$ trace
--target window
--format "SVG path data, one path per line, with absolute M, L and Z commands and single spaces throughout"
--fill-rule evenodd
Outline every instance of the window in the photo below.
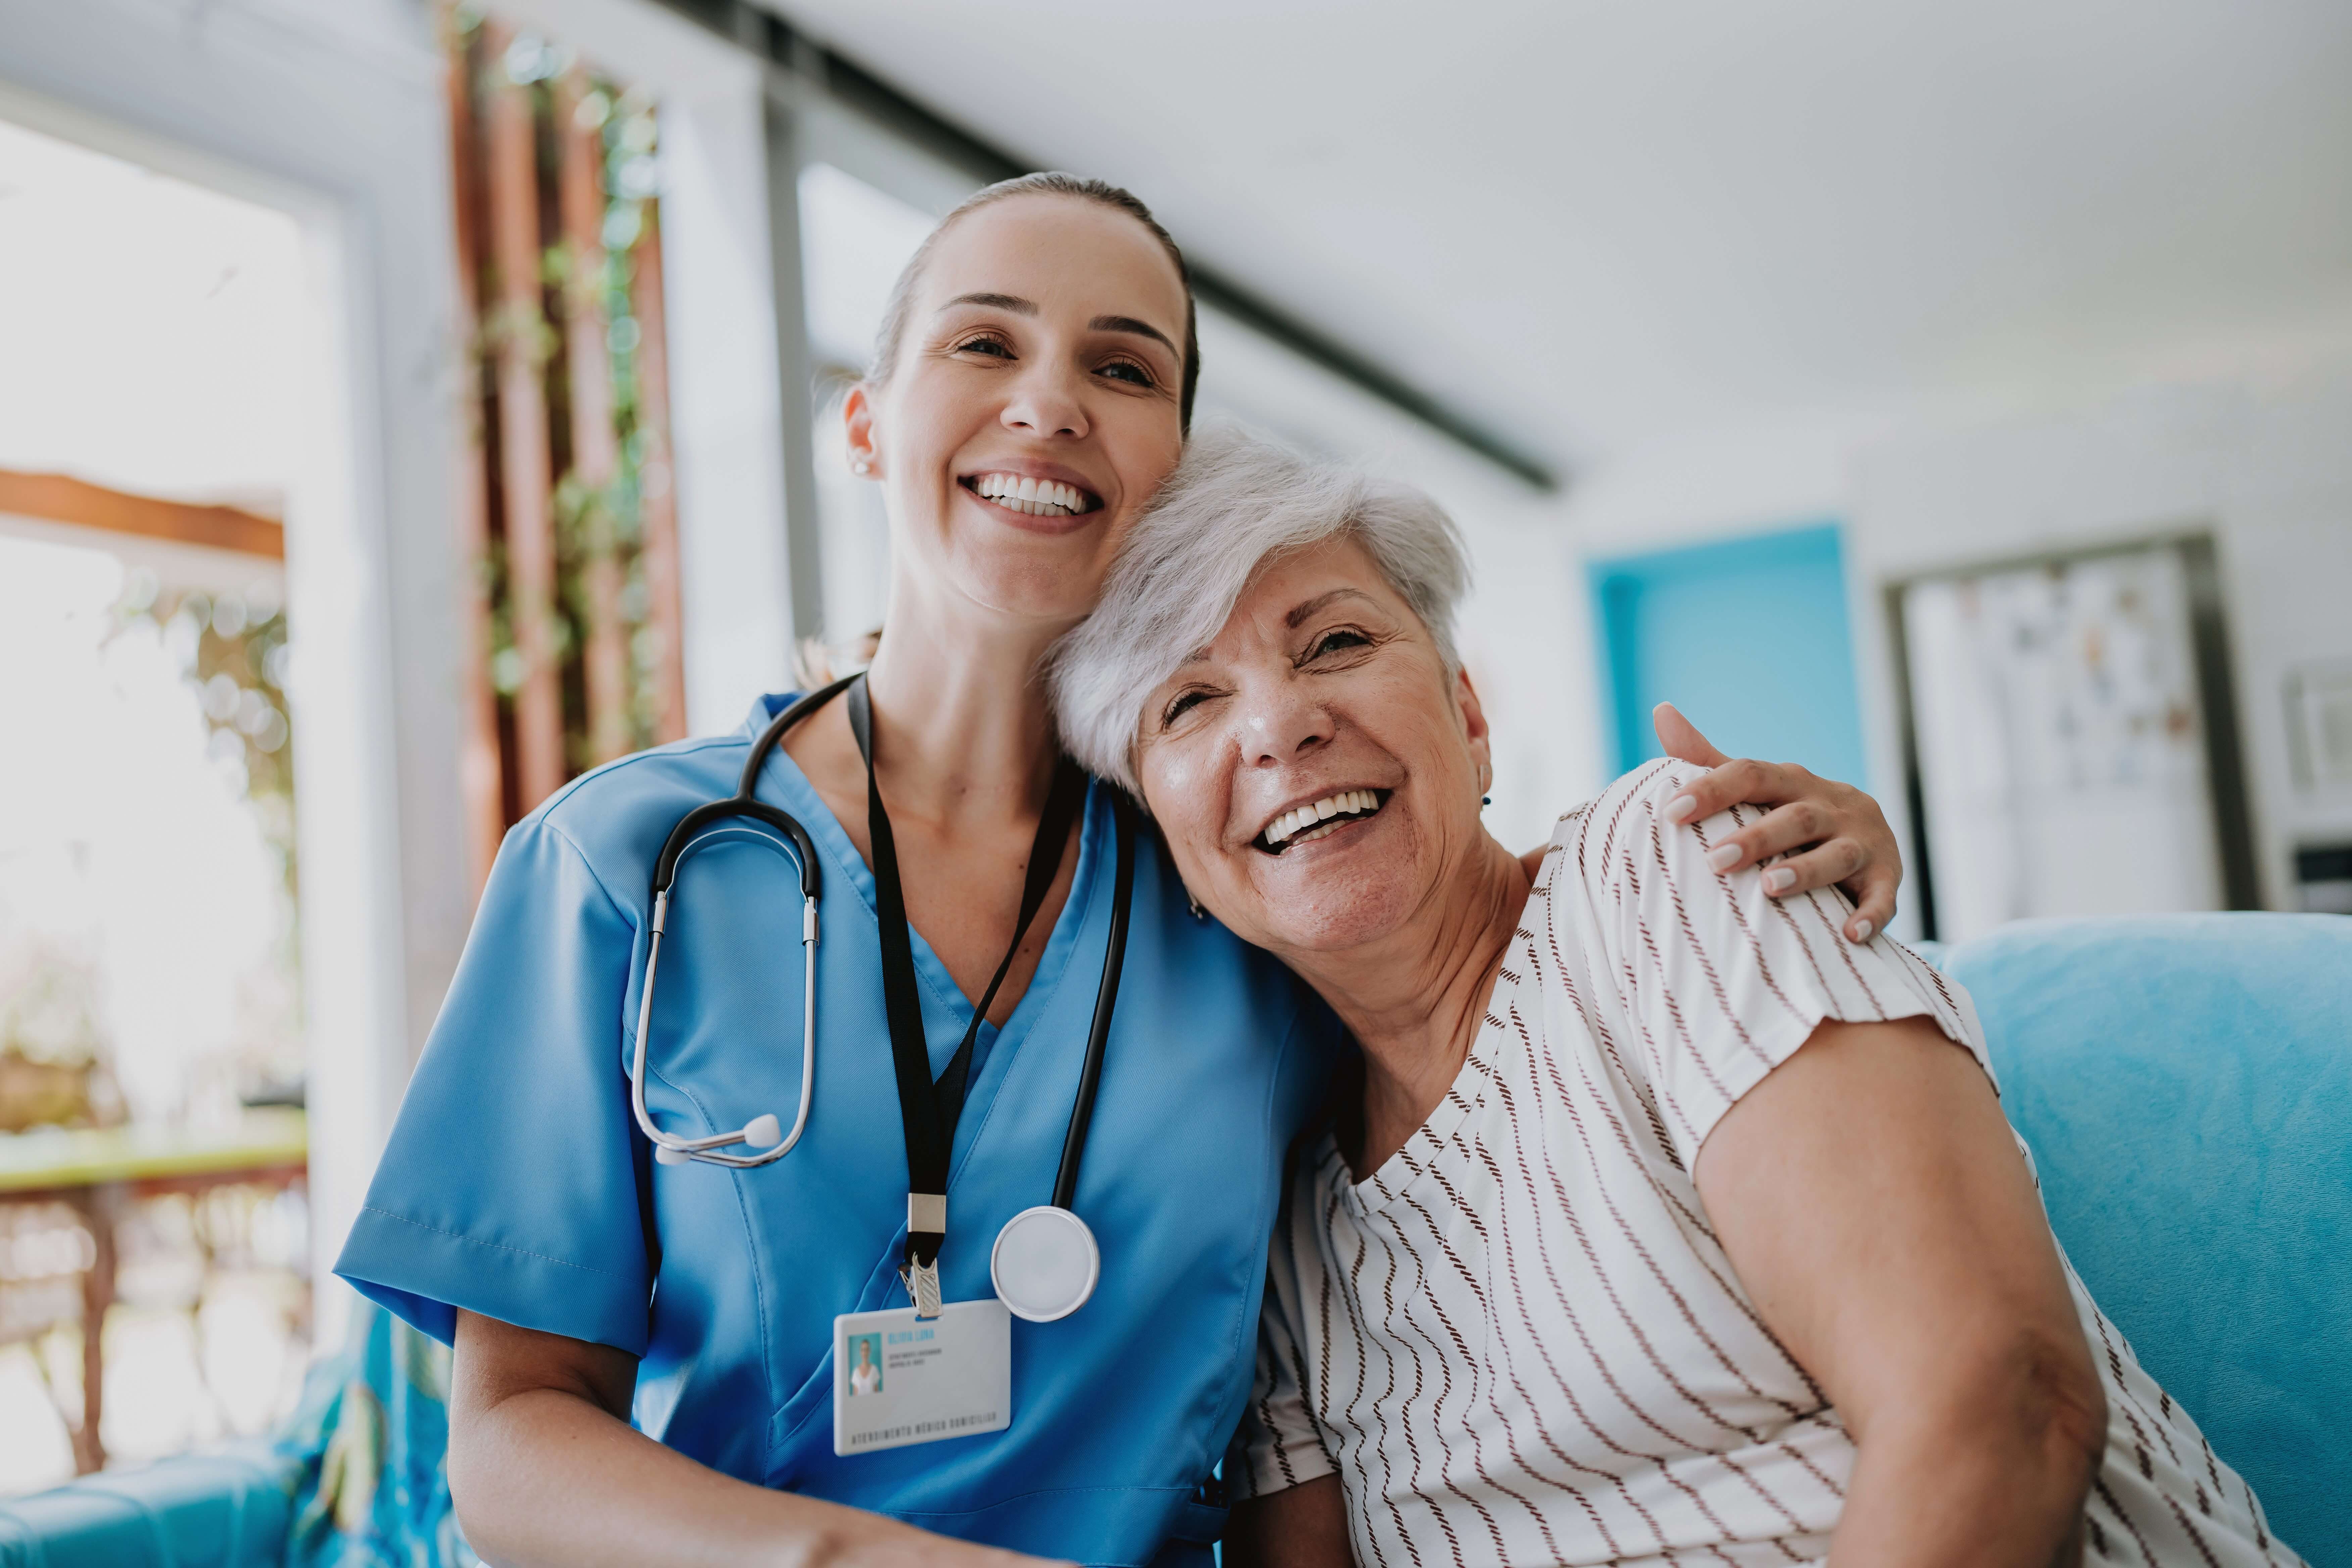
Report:
M 150 1458 L 214 1436 L 262 1430 L 287 1407 L 308 1355 L 306 1147 L 293 778 L 292 667 L 280 518 L 297 458 L 302 334 L 300 236 L 290 217 L 0 122 L 0 297 L 44 301 L 42 310 L 11 312 L 0 358 L 0 1489 L 28 1490 L 113 1458 Z

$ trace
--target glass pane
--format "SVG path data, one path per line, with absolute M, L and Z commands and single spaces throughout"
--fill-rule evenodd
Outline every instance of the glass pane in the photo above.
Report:
M 2160 546 L 2094 558 L 1916 583 L 1905 593 L 1904 616 L 1939 937 L 1957 942 L 2027 916 L 2202 910 L 2221 907 L 2220 861 L 2196 682 L 2187 579 L 2178 550 Z

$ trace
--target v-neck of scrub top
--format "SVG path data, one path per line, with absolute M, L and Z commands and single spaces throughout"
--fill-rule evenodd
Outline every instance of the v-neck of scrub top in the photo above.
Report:
M 960 1116 L 950 1166 L 950 1183 L 986 1116 L 983 1103 L 1002 1076 L 987 1072 L 1000 1047 L 1015 1052 L 1038 1016 L 1051 1006 L 1096 897 L 1105 807 L 1102 781 L 1090 779 L 1081 817 L 1078 860 L 1070 889 L 1035 970 L 1017 1005 L 1002 1026 L 983 1022 L 975 1037 L 963 1114 Z M 879 922 L 872 869 L 813 784 L 782 744 L 775 746 L 762 769 L 756 794 L 777 793 L 784 808 L 799 818 L 832 865 L 831 875 L 845 879 L 855 890 L 878 941 Z M 913 964 L 924 990 L 925 1037 L 934 1078 L 944 1071 L 975 1010 L 918 928 L 908 921 Z M 745 728 L 755 736 L 771 717 L 764 699 Z M 824 921 L 835 917 L 829 897 L 820 909 L 820 941 Z M 943 1015 L 952 1021 L 952 1030 L 939 1031 L 933 1020 Z M 1017 903 L 1019 888 L 1006 889 Z

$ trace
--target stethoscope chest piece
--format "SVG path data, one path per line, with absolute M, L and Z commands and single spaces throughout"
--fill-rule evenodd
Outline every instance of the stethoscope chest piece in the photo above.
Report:
M 1001 1228 L 992 1251 L 991 1274 L 997 1295 L 1012 1313 L 1030 1321 L 1045 1322 L 1066 1317 L 1087 1303 L 1096 1289 L 1100 1270 L 1099 1250 L 1090 1229 L 1079 1216 L 1067 1208 L 1046 1205 L 1033 1206 L 1014 1215 Z

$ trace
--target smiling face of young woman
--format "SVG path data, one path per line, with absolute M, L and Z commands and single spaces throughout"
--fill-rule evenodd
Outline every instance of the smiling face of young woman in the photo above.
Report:
M 1439 896 L 1452 876 L 1488 842 L 1478 814 L 1489 761 L 1487 724 L 1466 674 L 1450 674 L 1430 633 L 1360 545 L 1344 535 L 1272 563 L 1253 582 L 1212 644 L 1164 682 L 1147 702 L 1139 728 L 1138 775 L 1188 888 L 1238 936 L 1282 955 L 1339 952 L 1386 936 Z
M 987 614 L 1057 628 L 1076 622 L 1093 606 L 1121 536 L 1179 458 L 1187 297 L 1173 263 L 1154 236 L 1127 213 L 1065 195 L 1016 195 L 970 212 L 937 238 L 917 285 L 902 340 L 884 386 L 855 388 L 845 407 L 850 449 L 887 487 L 900 583 L 917 582 Z M 927 590 L 925 612 L 950 610 Z

